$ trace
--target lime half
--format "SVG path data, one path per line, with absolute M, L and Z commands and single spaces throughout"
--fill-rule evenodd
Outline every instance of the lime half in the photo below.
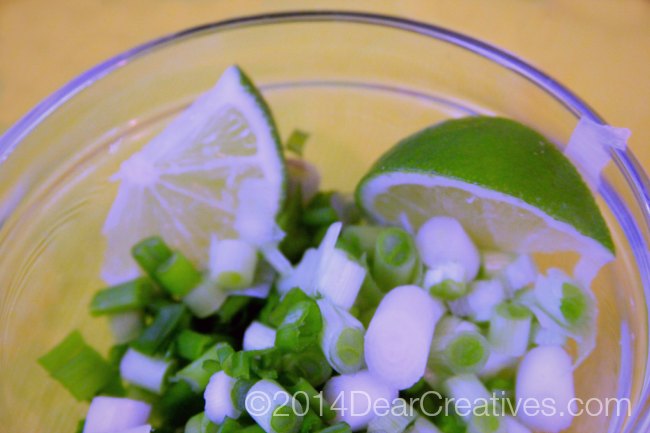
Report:
M 277 132 L 267 106 L 252 83 L 238 67 L 232 66 L 225 71 L 216 86 L 200 97 L 139 151 L 123 163 L 112 179 L 120 181 L 118 192 L 103 228 L 107 241 L 107 248 L 102 275 L 107 282 L 112 283 L 133 277 L 138 271 L 130 255 L 131 246 L 147 236 L 160 235 L 172 246 L 179 249 L 198 264 L 206 264 L 211 234 L 224 238 L 244 238 L 255 244 L 271 243 L 277 235 L 275 218 L 282 205 L 285 183 L 285 169 Z
M 589 189 L 571 162 L 551 143 L 537 132 L 512 120 L 493 117 L 470 117 L 444 122 L 421 131 L 403 140 L 381 158 L 362 180 L 357 189 L 357 201 L 367 214 L 381 223 L 411 225 L 415 229 L 432 216 L 445 215 L 458 219 L 479 247 L 524 253 L 535 252 L 574 251 L 608 260 L 613 254 L 614 246 L 606 224 Z

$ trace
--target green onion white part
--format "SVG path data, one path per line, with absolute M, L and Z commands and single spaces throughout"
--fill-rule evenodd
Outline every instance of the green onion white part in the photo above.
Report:
M 439 429 L 431 422 L 427 419 L 421 416 L 417 416 L 414 422 L 404 431 L 407 433 L 441 433 Z
M 575 401 L 571 401 L 575 396 L 573 380 L 573 368 L 571 358 L 561 346 L 542 346 L 533 349 L 524 356 L 518 368 L 515 388 L 517 401 L 526 401 L 526 399 L 534 399 L 538 401 L 552 401 L 555 408 L 561 408 L 553 413 L 545 411 L 537 411 L 533 413 L 522 412 L 518 414 L 519 419 L 532 430 L 547 433 L 556 433 L 569 427 L 573 419 L 570 412 L 576 413 Z M 567 410 L 571 406 L 571 411 Z
M 212 236 L 210 247 L 210 256 L 209 261 L 210 279 L 215 281 L 220 289 L 231 290 L 236 290 L 245 288 L 252 285 L 257 265 L 257 251 L 255 247 L 248 242 L 238 239 L 227 239 L 217 240 L 217 236 Z
M 390 291 L 381 301 L 369 325 L 365 338 L 364 350 L 369 371 L 374 375 L 396 389 L 406 389 L 413 385 L 424 375 L 436 324 L 445 312 L 444 306 L 419 287 L 410 285 L 398 287 Z
M 423 261 L 430 269 L 444 263 L 455 262 L 461 265 L 465 272 L 465 277 L 467 281 L 474 279 L 478 273 L 480 266 L 480 256 L 478 250 L 459 222 L 454 218 L 443 216 L 437 216 L 426 221 L 419 229 L 416 236 L 416 243 Z
M 243 349 L 247 351 L 268 349 L 274 347 L 276 335 L 276 330 L 257 321 L 253 321 L 246 330 L 243 337 Z
M 482 274 L 491 278 L 496 277 L 503 272 L 503 271 L 514 259 L 513 254 L 497 251 L 481 251 L 481 264 Z
M 132 399 L 100 396 L 92 400 L 86 415 L 83 433 L 112 433 L 140 426 L 146 423 L 151 412 L 151 406 L 146 403 Z
M 116 313 L 109 316 L 110 328 L 116 344 L 121 344 L 129 342 L 137 338 L 144 326 L 144 320 L 142 311 L 129 311 L 120 313 Z
M 347 310 L 352 307 L 360 290 L 366 275 L 365 268 L 352 259 L 348 257 L 347 253 L 339 249 L 334 248 L 322 258 L 321 264 L 319 267 L 316 285 L 316 292 L 329 300 L 333 303 Z
M 304 412 L 301 404 L 283 388 L 275 382 L 270 380 L 260 380 L 251 387 L 247 394 L 245 402 L 246 411 L 266 433 L 296 433 L 301 427 Z
M 313 281 L 318 268 L 320 255 L 317 249 L 311 248 L 305 251 L 301 260 L 289 274 L 280 278 L 275 286 L 281 294 L 285 294 L 293 288 L 298 287 L 306 293 L 311 295 L 314 294 Z
M 272 267 L 278 274 L 283 276 L 291 274 L 293 272 L 293 268 L 290 261 L 285 257 L 279 249 L 277 245 L 273 244 L 272 245 L 262 246 L 261 251 L 267 263 L 269 263 Z
M 504 420 L 505 428 L 506 433 L 532 433 L 532 431 L 515 418 L 511 416 L 506 416 Z
M 356 373 L 332 377 L 325 386 L 323 391 L 326 400 L 336 413 L 335 421 L 347 423 L 354 432 L 366 428 L 377 411 L 380 404 L 385 408 L 386 402 L 392 403 L 398 396 L 398 391 L 377 378 L 367 370 L 362 370 Z
M 468 426 L 468 433 L 509 433 L 505 428 L 504 417 L 500 415 L 500 409 L 490 406 L 485 409 L 485 411 L 476 409 L 478 413 L 473 415 L 469 421 Z
M 567 341 L 567 336 L 565 332 L 559 330 L 542 327 L 539 323 L 535 323 L 532 328 L 532 340 L 535 345 L 542 346 L 564 346 Z
M 453 399 L 459 410 L 459 415 L 468 422 L 471 418 L 472 412 L 470 409 L 490 400 L 491 394 L 478 377 L 472 374 L 463 374 L 446 379 L 443 385 L 446 395 Z
M 133 384 L 157 394 L 161 394 L 165 384 L 166 377 L 174 361 L 145 355 L 133 349 L 128 349 L 120 363 L 120 373 L 123 379 Z
M 427 290 L 434 296 L 444 301 L 458 299 L 467 293 L 468 286 L 465 280 L 465 270 L 458 262 L 448 262 L 446 263 L 441 263 L 436 266 L 425 271 L 423 279 L 423 287 Z
M 273 267 L 264 262 L 258 264 L 252 286 L 243 289 L 231 291 L 228 293 L 234 295 L 245 296 L 262 299 L 266 299 L 268 297 L 276 277 L 276 273 Z
M 507 369 L 512 368 L 518 363 L 518 358 L 500 353 L 492 349 L 485 364 L 479 372 L 479 376 L 482 378 L 487 378 L 492 377 L 502 371 Z
M 173 381 L 177 381 L 182 380 L 188 383 L 194 392 L 198 393 L 204 391 L 211 377 L 211 373 L 204 368 L 204 362 L 210 360 L 218 360 L 218 353 L 222 343 L 217 343 L 206 351 L 198 358 L 178 371 L 171 379 Z
M 401 404 L 392 407 L 383 411 L 377 411 L 378 413 L 370 421 L 367 428 L 367 433 L 403 433 L 415 420 L 417 416 L 417 412 L 413 408 L 409 406 L 405 400 L 401 400 Z
M 364 365 L 364 338 L 365 330 L 361 322 L 344 309 L 335 305 L 326 299 L 319 299 L 318 303 L 323 319 L 323 328 L 321 340 L 321 347 L 325 356 L 332 367 L 340 374 L 349 374 L 359 371 Z
M 147 424 L 131 428 L 117 432 L 115 433 L 151 433 L 152 429 L 151 425 Z
M 183 302 L 197 318 L 204 318 L 216 313 L 226 300 L 229 294 L 220 289 L 214 281 L 209 279 L 204 279 L 202 282 L 183 298 Z
M 506 266 L 502 273 L 505 284 L 508 291 L 511 296 L 519 290 L 534 283 L 537 277 L 538 272 L 535 264 L 529 254 L 521 254 L 513 261 Z
M 330 225 L 317 249 L 310 249 L 306 250 L 299 264 L 287 275 L 283 275 L 278 284 L 278 290 L 283 294 L 295 287 L 299 287 L 309 295 L 316 295 L 318 284 L 318 278 L 324 273 L 329 262 L 329 257 L 335 249 L 337 241 L 342 229 L 342 222 L 337 222 Z
M 229 376 L 222 370 L 212 375 L 204 393 L 205 405 L 205 413 L 208 419 L 217 424 L 221 424 L 227 416 L 232 419 L 238 419 L 241 413 L 235 406 L 232 397 L 232 390 L 237 380 Z
M 431 347 L 432 351 L 439 351 L 444 349 L 450 340 L 452 338 L 459 333 L 464 332 L 479 332 L 478 326 L 474 323 L 462 319 L 453 315 L 448 314 L 442 317 L 436 326 L 433 342 Z
M 517 357 L 523 355 L 527 350 L 530 338 L 530 334 L 532 315 L 529 309 L 523 306 L 508 302 L 505 302 L 497 306 L 490 320 L 489 331 L 488 337 L 491 345 L 495 351 L 499 352 L 505 355 Z
M 448 303 L 450 311 L 455 315 L 462 317 L 468 317 L 475 321 L 480 322 L 487 321 L 491 318 L 494 308 L 505 299 L 505 293 L 503 285 L 499 280 L 493 279 L 491 280 L 478 280 L 473 282 L 470 286 L 470 290 L 468 294 L 454 301 Z
M 578 342 L 578 357 L 576 361 L 577 366 L 588 356 L 595 346 L 596 333 L 597 329 L 596 319 L 597 313 L 596 302 L 592 292 L 582 288 L 559 269 L 552 268 L 547 271 L 547 276 L 540 274 L 537 279 L 531 296 L 525 298 L 526 303 L 533 313 L 542 327 L 559 332 L 563 332 Z

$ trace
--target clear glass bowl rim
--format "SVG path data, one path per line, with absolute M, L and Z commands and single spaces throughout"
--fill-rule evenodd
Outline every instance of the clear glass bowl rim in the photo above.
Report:
M 494 62 L 518 74 L 542 89 L 578 117 L 584 116 L 598 123 L 606 124 L 605 120 L 583 100 L 556 80 L 511 53 L 482 41 L 436 25 L 394 16 L 362 12 L 321 10 L 317 11 L 293 11 L 242 16 L 193 27 L 155 39 L 114 56 L 81 74 L 44 99 L 0 136 L 0 168 L 23 139 L 53 112 L 84 89 L 133 60 L 165 46 L 204 34 L 255 26 L 296 22 L 347 22 L 393 28 L 426 36 L 463 48 Z M 650 180 L 631 150 L 610 149 L 612 159 L 625 178 L 641 209 L 645 231 L 650 229 Z M 635 412 L 627 424 L 626 432 L 643 431 L 650 426 L 650 411 L 643 410 Z M 650 388 L 645 387 L 640 403 L 640 408 L 646 406 L 650 397 Z M 646 285 L 646 296 L 650 316 L 650 294 Z M 650 384 L 650 372 L 646 369 L 646 384 Z

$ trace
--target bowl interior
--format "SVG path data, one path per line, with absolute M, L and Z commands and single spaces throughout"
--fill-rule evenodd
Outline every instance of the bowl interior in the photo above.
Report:
M 84 412 L 84 404 L 77 403 L 35 363 L 37 359 L 71 330 L 78 327 L 87 339 L 105 353 L 111 343 L 106 321 L 89 317 L 86 307 L 94 291 L 104 285 L 98 277 L 105 246 L 100 230 L 118 186 L 108 179 L 125 160 L 200 93 L 212 86 L 222 71 L 233 62 L 241 65 L 261 88 L 271 106 L 284 139 L 297 127 L 310 133 L 305 157 L 320 167 L 324 187 L 350 191 L 373 161 L 402 137 L 440 120 L 479 113 L 504 115 L 527 123 L 562 145 L 567 142 L 579 114 L 576 109 L 507 65 L 503 58 L 447 34 L 389 20 L 365 19 L 323 14 L 319 19 L 302 17 L 260 18 L 208 27 L 181 35 L 117 60 L 84 77 L 85 86 L 59 100 L 51 111 L 20 138 L 20 143 L 0 169 L 0 254 L 0 416 L 7 431 L 71 431 Z M 606 170 L 607 192 L 598 200 L 609 222 L 617 247 L 617 259 L 600 273 L 593 285 L 600 309 L 598 344 L 592 356 L 577 370 L 577 395 L 586 399 L 625 396 L 637 404 L 643 391 L 647 353 L 646 305 L 643 282 L 646 269 L 640 269 L 636 255 L 643 250 L 644 239 L 635 222 L 643 217 L 622 173 L 612 165 Z M 581 416 L 571 431 L 619 431 L 625 418 L 602 413 L 598 416 Z M 574 256 L 537 257 L 543 267 L 552 264 L 570 269 Z

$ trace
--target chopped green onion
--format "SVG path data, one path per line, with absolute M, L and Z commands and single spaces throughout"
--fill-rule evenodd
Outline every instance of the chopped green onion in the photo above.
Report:
M 153 236 L 142 240 L 135 245 L 131 251 L 133 258 L 148 275 L 155 278 L 155 271 L 172 256 L 172 251 L 161 238 L 157 236 Z
M 242 427 L 240 423 L 234 419 L 230 418 L 231 417 L 226 417 L 223 422 L 220 424 L 218 429 L 216 433 L 238 433 L 241 431 Z
M 529 351 L 523 358 L 518 368 L 515 388 L 517 401 L 526 401 L 531 398 L 537 401 L 552 401 L 554 407 L 571 409 L 567 410 L 548 412 L 531 412 L 523 411 L 517 414 L 519 418 L 526 426 L 535 431 L 552 432 L 557 432 L 567 429 L 572 423 L 572 416 L 577 410 L 575 398 L 573 375 L 574 366 L 571 358 L 564 349 L 558 346 L 540 346 Z
M 517 257 L 516 259 L 506 266 L 503 272 L 503 277 L 507 287 L 511 295 L 517 291 L 535 282 L 537 275 L 537 269 L 535 263 L 529 255 L 523 254 Z
M 286 145 L 287 150 L 301 157 L 303 156 L 304 146 L 309 137 L 309 134 L 299 129 L 295 129 L 291 134 L 287 140 Z
M 321 418 L 314 410 L 313 408 L 307 408 L 307 410 L 303 417 L 303 421 L 300 430 L 301 433 L 311 432 L 315 432 L 320 430 L 327 425 L 325 423 Z
M 273 245 L 269 246 L 265 246 L 260 249 L 267 263 L 276 271 L 281 275 L 289 275 L 293 270 L 290 260 L 281 252 L 277 246 Z
M 498 251 L 481 251 L 481 268 L 479 278 L 484 279 L 489 279 L 498 277 L 514 259 L 514 254 Z
M 506 416 L 504 420 L 505 430 L 508 433 L 532 433 L 532 431 L 525 426 L 512 416 Z
M 182 298 L 192 291 L 202 280 L 202 275 L 189 260 L 181 252 L 174 252 L 166 261 L 157 268 L 155 273 L 156 279 L 167 292 L 173 296 L 178 298 Z
M 526 352 L 530 338 L 530 332 L 532 315 L 529 309 L 521 305 L 510 302 L 505 302 L 496 307 L 494 314 L 490 320 L 489 335 L 488 337 L 491 345 L 495 351 L 511 356 L 521 356 Z
M 246 330 L 243 337 L 243 348 L 245 351 L 258 350 L 262 350 L 270 348 L 274 346 L 276 337 L 276 330 L 257 321 L 253 321 Z
M 159 422 L 167 427 L 179 427 L 181 422 L 185 420 L 190 416 L 203 409 L 204 403 L 202 395 L 195 393 L 189 385 L 185 382 L 177 382 L 170 385 L 161 396 L 154 404 L 152 418 L 159 420 Z
M 147 278 L 141 277 L 128 282 L 104 289 L 95 294 L 90 305 L 90 311 L 93 316 L 105 314 L 111 314 L 135 310 L 143 308 L 150 302 L 153 291 L 153 287 Z
M 343 374 L 353 373 L 360 370 L 363 366 L 364 362 L 364 338 L 365 330 L 361 322 L 349 313 L 341 308 L 334 305 L 326 299 L 322 299 L 317 302 L 323 319 L 323 330 L 321 340 L 321 347 L 325 356 L 330 364 L 338 373 Z
M 334 419 L 336 415 L 328 403 L 324 401 L 322 393 L 316 390 L 306 379 L 302 377 L 295 381 L 295 384 L 289 387 L 288 389 L 303 406 L 318 410 L 324 420 L 328 422 Z
M 211 377 L 204 393 L 205 403 L 205 412 L 207 417 L 213 422 L 217 424 L 222 424 L 227 417 L 233 419 L 239 418 L 241 411 L 236 408 L 231 396 L 234 386 L 237 381 L 223 371 L 219 371 Z
M 303 224 L 310 227 L 318 227 L 327 226 L 334 223 L 339 220 L 339 215 L 333 204 L 334 197 L 336 193 L 332 192 L 318 192 L 307 205 L 303 212 L 302 219 Z
M 535 345 L 542 346 L 552 345 L 561 346 L 565 345 L 567 341 L 567 337 L 565 332 L 553 329 L 542 327 L 539 323 L 535 322 L 533 326 L 532 333 L 532 340 Z
M 189 329 L 185 329 L 180 332 L 176 338 L 176 353 L 182 358 L 189 361 L 193 361 L 197 359 L 207 351 L 209 347 L 213 345 L 216 342 L 212 336 L 196 332 Z
M 396 389 L 405 389 L 410 387 L 424 375 L 436 324 L 444 313 L 445 307 L 422 289 L 416 286 L 402 286 L 389 291 L 381 302 L 369 325 L 365 338 L 365 359 L 370 372 Z
M 210 247 L 210 277 L 217 282 L 218 286 L 226 290 L 236 290 L 245 288 L 250 286 L 253 282 L 258 261 L 256 248 L 244 240 L 234 239 L 225 239 L 217 241 L 214 237 Z
M 185 427 L 183 433 L 201 433 L 201 425 L 204 415 L 203 411 L 193 416 L 186 422 Z
M 414 409 L 410 407 L 405 407 L 404 410 L 395 410 L 393 407 L 388 409 L 387 413 L 378 414 L 372 419 L 370 421 L 367 428 L 367 433 L 403 433 L 407 428 L 416 418 L 416 413 Z
M 255 381 L 248 379 L 238 379 L 233 386 L 231 393 L 231 398 L 236 409 L 242 412 L 246 411 L 245 404 L 246 396 L 251 387 L 254 385 Z
M 218 311 L 218 317 L 222 323 L 228 323 L 232 322 L 234 317 L 238 315 L 240 312 L 244 311 L 247 306 L 252 302 L 252 298 L 247 296 L 240 296 L 230 295 L 226 300 Z
M 424 280 L 423 287 L 429 291 L 431 295 L 442 300 L 447 301 L 455 300 L 465 295 L 468 291 L 468 287 L 465 281 L 465 271 L 460 265 L 454 262 L 443 263 L 433 268 L 427 269 L 424 275 Z
M 323 322 L 321 313 L 317 303 L 313 299 L 303 301 L 299 302 L 290 308 L 277 330 L 275 342 L 276 347 L 288 351 L 300 351 L 317 342 L 319 336 L 323 326 Z
M 377 411 L 378 405 L 384 405 L 388 402 L 393 402 L 398 396 L 397 390 L 372 374 L 367 370 L 362 370 L 356 373 L 332 377 L 324 387 L 323 392 L 326 400 L 336 414 L 335 421 L 348 423 L 352 431 L 358 431 L 366 428 Z
M 531 296 L 526 297 L 523 301 L 532 311 L 542 327 L 565 333 L 577 342 L 578 354 L 576 365 L 579 365 L 594 348 L 597 328 L 596 323 L 596 302 L 592 294 L 589 290 L 581 288 L 562 271 L 558 269 L 552 268 L 547 271 L 547 276 L 539 275 L 537 279 Z
M 297 287 L 288 291 L 280 303 L 269 313 L 268 322 L 271 326 L 277 327 L 281 325 L 290 309 L 292 309 L 297 303 L 310 300 L 309 296 L 306 295 L 304 291 Z
M 349 247 L 352 249 L 349 252 L 359 258 L 365 253 L 371 262 L 373 260 L 374 256 L 377 239 L 379 235 L 385 228 L 374 226 L 351 225 L 353 226 L 347 226 L 343 229 L 340 240 Z
M 477 248 L 462 226 L 456 219 L 445 216 L 436 216 L 425 222 L 419 229 L 416 236 L 416 244 L 423 262 L 428 268 L 435 268 L 442 264 L 453 262 L 461 265 L 464 270 L 464 281 L 471 281 L 477 276 L 480 266 L 480 256 Z
M 128 311 L 120 313 L 116 313 L 109 316 L 110 327 L 116 344 L 123 344 L 137 339 L 144 327 L 144 316 L 142 311 L 137 310 L 135 311 Z
M 412 237 L 405 230 L 395 227 L 389 227 L 381 231 L 377 238 L 375 248 L 372 272 L 374 279 L 382 290 L 387 291 L 398 286 L 412 283 L 419 261 L 417 250 Z
M 471 288 L 468 294 L 456 300 L 449 303 L 449 308 L 453 314 L 462 317 L 468 317 L 475 321 L 479 322 L 488 321 L 491 317 L 496 306 L 505 300 L 505 293 L 502 283 L 498 280 L 479 280 L 471 283 Z
M 249 354 L 243 351 L 238 351 L 233 353 L 222 363 L 222 367 L 225 373 L 232 377 L 236 379 L 250 379 L 250 359 Z
M 264 433 L 264 431 L 260 426 L 256 424 L 253 424 L 242 428 L 237 432 L 239 433 Z
M 313 294 L 313 287 L 316 273 L 319 265 L 320 253 L 315 249 L 311 248 L 306 250 L 302 258 L 298 264 L 290 274 L 281 277 L 276 286 L 278 290 L 281 294 L 287 294 L 290 290 L 298 288 L 304 292 L 304 293 Z
M 287 373 L 293 374 L 298 377 L 302 377 L 314 386 L 320 386 L 332 376 L 332 369 L 319 346 L 315 345 L 300 352 L 287 354 L 283 356 L 282 361 L 283 370 Z
M 213 423 L 205 416 L 205 412 L 200 412 L 189 419 L 185 426 L 184 433 L 218 433 L 219 426 Z
M 422 416 L 417 416 L 413 424 L 406 429 L 406 433 L 441 433 L 441 431 L 431 422 Z
M 202 392 L 207 385 L 213 372 L 212 370 L 205 369 L 204 365 L 206 361 L 213 360 L 217 362 L 216 369 L 221 369 L 222 362 L 233 353 L 232 348 L 226 343 L 220 342 L 211 347 L 198 358 L 177 372 L 173 378 L 174 381 L 182 380 L 188 383 L 196 393 Z M 222 359 L 219 358 L 221 354 Z
M 317 433 L 352 433 L 352 431 L 350 427 L 347 423 L 344 422 L 340 422 L 330 426 L 318 431 Z
M 347 310 L 351 308 L 355 301 L 365 278 L 366 274 L 365 268 L 352 259 L 348 257 L 347 253 L 339 249 L 334 248 L 326 251 L 318 269 L 316 284 L 316 292 L 328 299 L 333 303 Z
M 266 380 L 259 380 L 249 391 L 246 401 L 246 405 L 247 411 L 259 426 L 267 433 L 297 433 L 301 427 L 304 413 L 301 404 L 283 388 L 274 381 Z M 259 405 L 261 400 L 263 406 Z
M 514 367 L 518 363 L 518 358 L 508 355 L 503 354 L 494 350 L 491 350 L 487 361 L 479 373 L 482 378 L 489 378 L 508 370 Z
M 116 372 L 112 365 L 102 358 L 92 347 L 88 346 L 79 332 L 75 330 L 49 352 L 38 360 L 39 364 L 55 379 L 59 382 L 78 400 L 89 400 L 115 380 Z
M 120 373 L 123 379 L 133 384 L 159 395 L 162 393 L 168 373 L 173 365 L 173 360 L 159 358 L 155 358 L 139 352 L 133 349 L 129 349 L 121 360 L 120 367 Z
M 495 407 L 489 403 L 485 408 L 472 415 L 469 421 L 469 430 L 478 433 L 499 433 L 503 432 L 505 417 L 500 415 L 498 406 Z
M 141 334 L 133 344 L 133 347 L 142 353 L 149 355 L 164 352 L 173 339 L 176 331 L 186 318 L 186 311 L 183 305 L 175 304 L 170 304 L 164 306 L 159 309 L 153 321 Z
M 88 410 L 84 427 L 84 433 L 120 432 L 129 429 L 140 426 L 146 423 L 151 411 L 151 406 L 145 402 L 124 398 L 120 398 L 100 396 L 93 398 Z
M 471 408 L 475 407 L 478 402 L 489 401 L 491 396 L 490 392 L 486 388 L 480 380 L 474 374 L 463 374 L 446 379 L 443 386 L 445 392 L 456 404 L 468 402 L 468 406 Z M 471 411 L 467 411 L 464 405 L 462 412 L 458 414 L 468 422 L 471 418 Z
M 476 332 L 469 332 L 465 331 L 459 333 L 451 338 L 441 355 L 446 366 L 454 373 L 475 373 L 480 371 L 487 361 L 490 351 L 488 344 L 484 337 L 480 334 Z
M 228 294 L 220 289 L 214 281 L 207 279 L 205 279 L 187 295 L 183 298 L 183 302 L 196 317 L 203 318 L 207 317 L 217 312 L 223 305 L 228 297 Z

